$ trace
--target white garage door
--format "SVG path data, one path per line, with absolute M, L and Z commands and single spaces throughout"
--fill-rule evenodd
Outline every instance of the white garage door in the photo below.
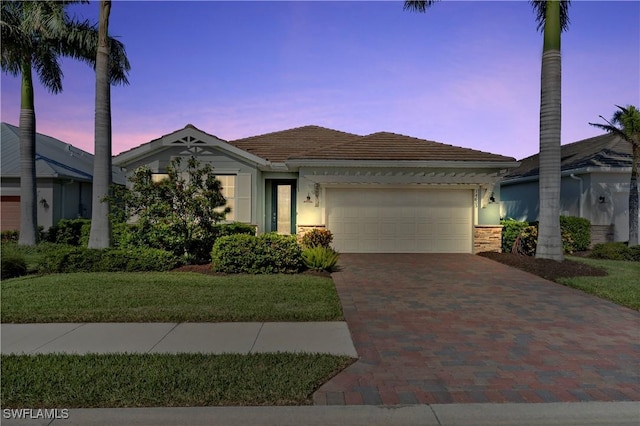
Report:
M 473 194 L 471 190 L 435 190 L 392 188 L 386 189 L 374 189 L 330 188 L 326 191 L 328 228 L 334 235 L 334 246 L 338 251 L 346 253 L 409 253 L 413 252 L 468 253 L 472 252 L 472 216 Z

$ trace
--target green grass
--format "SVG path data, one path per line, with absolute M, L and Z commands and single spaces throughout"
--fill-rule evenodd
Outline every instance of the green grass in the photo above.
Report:
M 1 404 L 3 408 L 152 407 L 240 405 L 302 405 L 311 403 L 311 394 L 323 383 L 354 361 L 350 357 L 316 354 L 281 354 L 221 355 L 184 354 L 174 355 L 145 354 L 93 355 L 2 355 Z
M 636 310 L 640 310 L 640 262 L 604 260 L 600 260 L 576 257 L 570 257 L 571 260 L 585 263 L 589 265 L 606 269 L 608 273 L 608 276 L 596 277 L 590 276 L 558 279 L 559 283 L 572 287 Z
M 79 273 L 21 277 L 2 281 L 1 317 L 2 323 L 91 322 L 219 322 L 242 321 L 317 321 L 338 320 L 342 318 L 340 302 L 331 279 L 307 275 L 239 275 L 217 276 L 183 272 L 156 273 Z

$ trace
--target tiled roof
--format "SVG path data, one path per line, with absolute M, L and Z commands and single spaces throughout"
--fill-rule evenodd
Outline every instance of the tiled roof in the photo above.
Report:
M 393 160 L 424 161 L 515 161 L 513 158 L 466 148 L 459 147 L 388 132 L 380 132 L 356 138 L 348 142 L 322 149 L 316 149 L 291 157 L 301 159 L 364 160 Z
M 631 144 L 615 134 L 606 134 L 561 146 L 561 167 L 562 171 L 574 170 L 590 167 L 617 168 L 631 167 L 632 161 L 632 148 Z M 521 166 L 511 171 L 505 178 L 505 180 L 539 175 L 539 153 L 521 160 Z
M 354 134 L 348 133 L 313 125 L 300 127 L 241 139 L 227 142 L 237 147 L 272 162 L 282 162 L 292 158 L 298 158 L 306 152 L 318 149 L 328 149 L 333 146 L 360 138 L 360 136 Z
M 467 161 L 515 161 L 513 158 L 445 144 L 387 132 L 380 132 L 365 136 L 361 136 L 316 126 L 306 126 L 228 142 L 239 148 L 274 162 L 298 159 L 315 160 L 378 160 Z

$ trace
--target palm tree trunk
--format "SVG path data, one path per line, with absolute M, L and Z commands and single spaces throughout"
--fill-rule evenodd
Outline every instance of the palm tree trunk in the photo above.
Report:
M 36 146 L 36 120 L 34 106 L 34 96 L 31 66 L 31 62 L 27 60 L 22 63 L 21 102 L 21 108 L 19 121 L 20 157 L 21 166 L 20 181 L 20 187 L 21 215 L 19 241 L 19 245 L 34 246 L 37 241 L 37 189 L 35 164 Z
M 633 145 L 632 168 L 630 182 L 629 205 L 629 246 L 634 246 L 640 244 L 639 228 L 640 216 L 639 196 L 638 187 L 638 163 L 640 163 L 640 145 L 634 143 Z
M 111 155 L 111 123 L 109 58 L 108 24 L 111 5 L 111 0 L 100 0 L 99 35 L 96 63 L 95 131 L 95 145 L 92 206 L 92 220 L 88 247 L 101 249 L 111 247 L 111 229 L 109 217 L 110 203 L 104 199 L 108 196 L 112 178 Z
M 541 83 L 540 130 L 540 157 L 539 186 L 540 206 L 538 240 L 536 252 L 536 258 L 546 258 L 559 261 L 563 261 L 563 252 L 559 219 L 560 211 L 560 199 L 561 169 L 560 165 L 561 151 L 561 60 L 560 43 L 561 37 L 560 14 L 560 1 L 547 1 L 544 31 L 544 44 L 542 60 Z

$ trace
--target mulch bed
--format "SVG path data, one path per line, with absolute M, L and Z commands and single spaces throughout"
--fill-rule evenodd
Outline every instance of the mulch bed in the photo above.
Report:
M 607 272 L 603 269 L 590 266 L 583 263 L 565 259 L 562 263 L 548 259 L 539 259 L 534 257 L 510 253 L 483 252 L 478 254 L 479 255 L 507 265 L 536 275 L 551 281 L 555 281 L 559 278 L 567 278 L 579 276 L 606 276 Z

